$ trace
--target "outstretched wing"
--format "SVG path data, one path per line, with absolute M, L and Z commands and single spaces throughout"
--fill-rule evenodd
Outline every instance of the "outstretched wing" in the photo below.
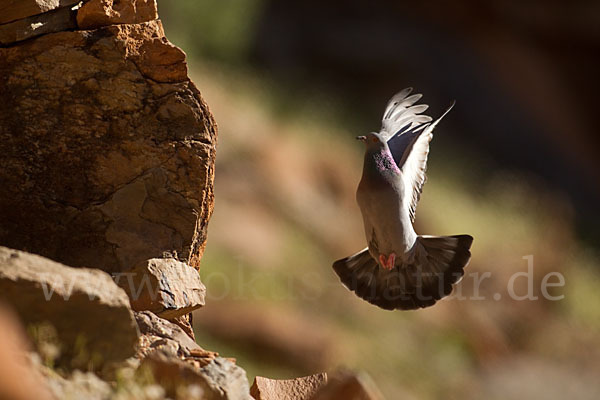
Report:
M 414 222 L 416 209 L 426 178 L 426 168 L 430 142 L 433 136 L 433 131 L 435 127 L 441 120 L 454 106 L 454 101 L 443 115 L 433 122 L 419 125 L 414 128 L 410 128 L 405 132 L 391 138 L 388 142 L 389 145 L 391 141 L 390 149 L 402 172 L 401 176 L 405 187 L 407 191 L 403 199 L 404 205 L 409 211 L 411 222 Z M 399 156 L 398 149 L 402 149 L 404 146 L 402 156 Z M 393 149 L 392 147 L 396 147 L 396 155 Z
M 428 108 L 426 104 L 418 105 L 413 105 L 423 96 L 420 94 L 416 94 L 409 96 L 413 88 L 406 88 L 395 95 L 389 100 L 382 118 L 382 127 L 380 133 L 385 139 L 389 139 L 399 134 L 410 130 L 416 126 L 431 122 L 432 118 L 426 115 L 420 114 Z

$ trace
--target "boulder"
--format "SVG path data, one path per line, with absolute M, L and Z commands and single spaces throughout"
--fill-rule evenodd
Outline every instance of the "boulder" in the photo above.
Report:
M 382 400 L 383 396 L 369 376 L 364 373 L 343 372 L 339 372 L 330 379 L 326 385 L 321 388 L 310 400 Z
M 131 0 L 127 1 L 103 0 L 90 0 L 81 7 L 77 14 L 77 23 L 80 29 L 92 29 L 113 24 L 132 24 L 156 20 L 158 17 L 156 0 Z
M 166 355 L 158 350 L 145 358 L 140 367 L 141 370 L 148 370 L 153 374 L 154 380 L 166 389 L 167 395 L 173 397 L 178 390 L 191 386 L 199 388 L 202 392 L 202 400 L 252 400 L 249 391 L 249 387 L 245 372 L 229 360 L 218 357 L 203 367 L 199 368 L 190 363 Z
M 136 24 L 112 25 L 93 30 L 61 32 L 44 35 L 0 50 L 0 181 L 4 184 L 0 196 L 0 244 L 42 255 L 74 267 L 94 267 L 110 272 L 127 271 L 153 257 L 160 257 L 166 250 L 176 253 L 197 269 L 205 245 L 207 224 L 213 208 L 213 178 L 216 138 L 215 122 L 199 91 L 188 77 L 184 53 L 166 40 L 160 20 Z
M 22 321 L 33 331 L 42 324 L 49 324 L 55 328 L 61 350 L 59 361 L 62 366 L 94 370 L 113 362 L 118 362 L 134 355 L 138 337 L 138 329 L 125 292 L 115 284 L 108 273 L 95 269 L 71 268 L 39 256 L 11 249 L 0 247 L 0 299 L 8 304 L 15 310 Z
M 209 361 L 217 356 L 217 353 L 204 350 L 193 340 L 178 326 L 173 323 L 159 317 L 149 311 L 134 312 L 137 323 L 141 334 L 138 349 L 138 358 L 143 358 L 157 349 L 163 350 L 170 355 L 181 358 L 206 359 Z
M 261 377 L 256 377 L 252 386 L 250 392 L 254 399 L 259 400 L 310 400 L 315 394 L 327 381 L 327 373 L 320 373 L 314 375 L 285 380 L 278 380 Z
M 157 258 L 148 260 L 145 264 L 141 265 L 130 272 L 118 273 L 113 275 L 117 284 L 125 290 L 129 297 L 132 309 L 138 311 L 151 311 L 164 319 L 173 319 L 189 313 L 205 304 L 205 297 L 206 289 L 201 281 L 197 270 L 180 261 L 170 258 Z

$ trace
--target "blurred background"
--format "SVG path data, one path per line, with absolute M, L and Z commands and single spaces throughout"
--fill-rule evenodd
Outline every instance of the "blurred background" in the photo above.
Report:
M 598 398 L 600 362 L 600 150 L 598 96 L 600 89 L 600 2 L 592 1 L 523 0 L 519 2 L 462 0 L 447 2 L 268 0 L 159 1 L 159 10 L 168 38 L 186 51 L 191 75 L 215 115 L 219 128 L 215 190 L 216 204 L 200 274 L 208 289 L 207 306 L 194 315 L 196 335 L 201 346 L 236 358 L 252 380 L 255 375 L 284 378 L 345 368 L 367 371 L 388 399 L 445 399 Z M 438 235 L 468 233 L 475 237 L 472 260 L 454 297 L 418 312 L 386 312 L 361 301 L 341 285 L 331 268 L 332 261 L 364 248 L 362 221 L 353 197 L 362 169 L 362 147 L 353 137 L 378 129 L 387 99 L 406 86 L 414 86 L 435 119 L 454 99 L 458 104 L 437 129 L 431 148 L 427 183 L 417 212 L 417 233 Z M 561 300 L 545 300 L 541 287 L 545 275 L 556 271 L 564 277 L 564 284 L 548 291 Z M 512 275 L 527 271 L 531 261 L 531 274 L 513 280 L 515 293 L 522 296 L 530 290 L 537 300 L 518 300 L 508 294 Z

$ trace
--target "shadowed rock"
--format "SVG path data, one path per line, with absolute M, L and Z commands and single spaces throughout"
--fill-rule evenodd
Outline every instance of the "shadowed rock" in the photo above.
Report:
M 73 7 L 63 7 L 43 14 L 35 15 L 9 23 L 0 25 L 0 46 L 5 46 L 46 34 L 77 28 L 76 17 L 76 10 L 77 6 Z
M 143 358 L 155 350 L 164 350 L 166 353 L 179 358 L 190 358 L 206 360 L 207 363 L 218 355 L 217 353 L 204 350 L 179 327 L 175 324 L 157 316 L 148 310 L 141 312 L 134 312 L 137 323 L 141 333 L 138 349 L 138 358 Z
M 62 7 L 75 4 L 79 2 L 79 0 L 2 0 L 0 3 L 0 24 L 4 24 L 13 21 L 23 19 L 27 17 L 44 13 Z

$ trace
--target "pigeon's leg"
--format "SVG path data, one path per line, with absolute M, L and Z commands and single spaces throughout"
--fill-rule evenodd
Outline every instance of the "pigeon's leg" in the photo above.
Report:
M 391 270 L 395 267 L 396 255 L 393 251 L 388 257 L 388 259 L 386 263 L 386 269 Z
M 379 257 L 379 262 L 382 267 L 383 268 L 387 270 L 392 270 L 393 269 L 395 265 L 396 255 L 393 251 L 389 256 L 381 255 Z

